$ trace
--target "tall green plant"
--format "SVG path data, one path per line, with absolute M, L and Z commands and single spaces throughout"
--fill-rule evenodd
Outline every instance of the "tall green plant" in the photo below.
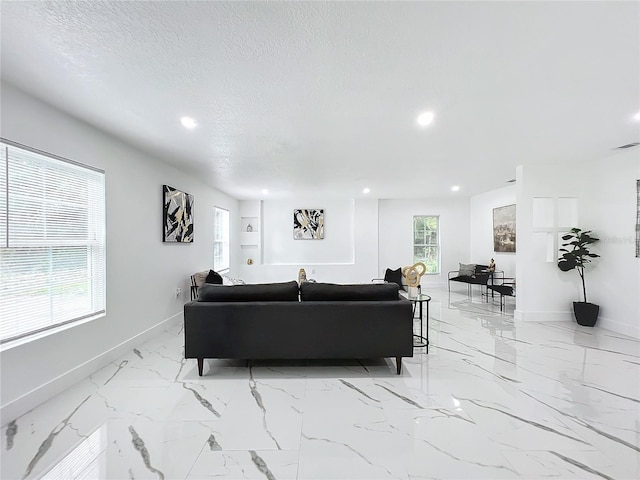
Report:
M 593 260 L 590 259 L 599 257 L 599 255 L 589 252 L 589 245 L 596 243 L 600 240 L 590 235 L 592 231 L 583 231 L 578 228 L 572 228 L 570 233 L 563 236 L 561 240 L 565 241 L 559 251 L 564 252 L 558 260 L 558 267 L 563 271 L 569 271 L 576 268 L 581 278 L 582 284 L 584 301 L 587 302 L 586 288 L 584 274 L 584 267 Z

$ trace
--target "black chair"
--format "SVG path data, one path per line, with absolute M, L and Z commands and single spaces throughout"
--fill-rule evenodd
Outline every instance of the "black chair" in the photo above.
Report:
M 397 269 L 393 270 L 386 268 L 384 278 L 380 279 L 381 278 L 376 278 L 372 279 L 372 282 L 396 283 L 402 291 L 407 291 L 407 285 L 402 282 L 403 277 L 402 272 L 402 268 L 398 267 Z
M 207 270 L 202 272 L 198 272 L 192 275 L 191 276 L 191 284 L 190 288 L 191 300 L 197 299 L 198 295 L 198 290 L 204 283 L 219 284 L 219 285 L 223 284 L 223 280 L 221 275 L 216 272 L 212 270 Z
M 487 285 L 487 289 L 497 293 L 500 295 L 500 310 L 502 311 L 506 306 L 506 296 L 515 297 L 516 295 L 516 283 L 515 278 L 503 277 L 500 284 L 491 284 Z
M 486 288 L 488 281 L 497 272 L 488 272 L 488 265 L 470 264 L 466 266 L 472 269 L 464 270 L 448 271 L 448 286 L 449 294 L 451 291 L 451 281 L 467 284 L 469 297 L 472 297 L 472 285 L 479 285 Z

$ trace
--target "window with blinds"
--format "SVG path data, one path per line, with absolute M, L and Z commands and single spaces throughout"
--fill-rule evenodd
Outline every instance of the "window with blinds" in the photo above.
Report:
M 414 262 L 421 262 L 425 264 L 426 268 L 426 274 L 440 274 L 440 268 L 439 221 L 439 216 L 414 216 L 414 238 L 413 242 L 414 252 Z
M 0 342 L 2 343 L 101 314 L 105 312 L 105 185 L 104 172 L 3 140 L 0 145 Z

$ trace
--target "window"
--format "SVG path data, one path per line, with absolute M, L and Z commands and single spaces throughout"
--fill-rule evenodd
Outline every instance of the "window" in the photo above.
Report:
M 0 141 L 0 339 L 2 343 L 100 314 L 105 313 L 105 193 L 104 172 L 8 142 Z
M 426 266 L 426 274 L 440 274 L 440 268 L 439 226 L 439 216 L 414 216 L 414 263 L 419 262 L 423 262 Z
M 228 270 L 229 268 L 229 233 L 230 229 L 229 224 L 229 211 L 214 206 L 214 270 L 218 272 Z

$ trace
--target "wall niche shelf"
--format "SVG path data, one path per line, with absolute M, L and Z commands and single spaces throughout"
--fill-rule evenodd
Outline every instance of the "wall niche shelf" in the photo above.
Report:
M 258 217 L 244 217 L 244 215 L 241 219 L 241 225 L 240 227 L 242 232 L 250 233 L 259 232 Z
M 242 216 L 240 224 L 240 246 L 253 246 L 257 247 L 260 242 L 260 237 L 259 228 L 258 217 L 248 216 Z

